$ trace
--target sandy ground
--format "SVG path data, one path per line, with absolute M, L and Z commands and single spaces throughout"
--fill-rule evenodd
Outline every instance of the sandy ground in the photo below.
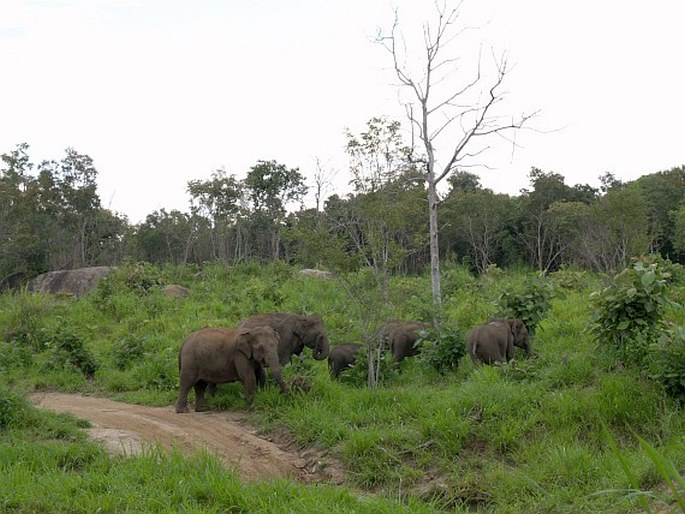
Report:
M 176 414 L 173 407 L 150 407 L 116 402 L 105 398 L 49 392 L 32 394 L 31 400 L 39 407 L 58 412 L 67 412 L 77 417 L 90 421 L 92 428 L 88 429 L 89 435 L 113 453 L 134 454 L 141 452 L 145 446 L 158 444 L 165 448 L 175 448 L 188 453 L 203 449 L 218 456 L 226 466 L 236 471 L 242 479 L 247 481 L 262 480 L 278 477 L 287 477 L 308 483 L 323 482 L 340 484 L 344 479 L 341 466 L 328 457 L 326 453 L 310 449 L 302 449 L 286 437 L 263 438 L 251 427 L 247 425 L 243 413 L 212 412 Z

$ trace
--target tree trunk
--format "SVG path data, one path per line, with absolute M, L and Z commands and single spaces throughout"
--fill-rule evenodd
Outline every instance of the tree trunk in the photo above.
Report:
M 434 306 L 439 307 L 441 306 L 440 263 L 439 258 L 438 219 L 438 195 L 434 178 L 431 176 L 428 181 L 428 197 L 429 219 L 430 248 L 432 293 Z

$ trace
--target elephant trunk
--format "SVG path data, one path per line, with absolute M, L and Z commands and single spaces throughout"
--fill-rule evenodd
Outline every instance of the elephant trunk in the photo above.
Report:
M 270 368 L 272 376 L 278 385 L 282 393 L 287 392 L 287 387 L 282 377 L 278 356 L 276 352 L 270 352 L 265 359 L 266 366 Z
M 322 360 L 328 357 L 329 353 L 329 343 L 328 339 L 325 335 L 321 334 L 317 337 L 315 346 L 313 350 L 313 355 L 314 359 L 318 360 Z

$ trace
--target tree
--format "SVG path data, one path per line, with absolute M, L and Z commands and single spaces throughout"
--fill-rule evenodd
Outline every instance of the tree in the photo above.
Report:
M 560 265 L 560 256 L 563 250 L 564 242 L 555 228 L 549 210 L 552 205 L 558 202 L 574 200 L 577 191 L 565 184 L 563 175 L 552 172 L 545 172 L 533 166 L 529 175 L 532 190 L 523 190 L 521 218 L 519 236 L 528 253 L 530 262 L 540 271 L 548 271 Z
M 241 234 L 238 224 L 239 215 L 243 209 L 244 199 L 244 185 L 232 175 L 228 175 L 224 169 L 219 169 L 212 173 L 211 179 L 206 181 L 196 180 L 188 181 L 187 190 L 191 197 L 191 213 L 195 216 L 205 219 L 210 228 L 209 236 L 212 250 L 212 259 L 219 259 L 226 261 L 231 259 L 240 260 L 241 256 Z
M 516 118 L 506 118 L 497 111 L 505 96 L 501 90 L 509 70 L 506 55 L 493 58 L 493 73 L 487 74 L 480 54 L 474 63 L 472 73 L 464 73 L 456 66 L 462 63 L 453 49 L 467 30 L 459 25 L 462 3 L 453 8 L 436 1 L 436 19 L 433 24 L 423 24 L 423 47 L 417 67 L 410 64 L 412 55 L 400 30 L 399 17 L 396 10 L 395 21 L 389 34 L 379 34 L 378 40 L 391 54 L 395 74 L 401 88 L 409 92 L 410 99 L 405 105 L 413 133 L 417 134 L 425 154 L 421 160 L 427 185 L 429 220 L 432 296 L 437 307 L 441 304 L 438 209 L 439 201 L 438 184 L 461 166 L 473 164 L 473 159 L 484 151 L 492 136 L 505 136 L 510 131 L 522 128 L 533 115 L 522 115 Z
M 637 188 L 615 187 L 592 205 L 587 224 L 582 227 L 579 247 L 586 261 L 597 271 L 608 273 L 615 273 L 628 265 L 631 258 L 648 253 L 654 236 L 650 231 L 649 216 L 649 206 L 642 191 Z
M 307 190 L 303 177 L 297 168 L 288 169 L 285 165 L 272 161 L 259 161 L 256 165 L 251 168 L 244 181 L 250 199 L 253 207 L 253 230 L 265 230 L 269 237 L 270 260 L 277 260 L 280 252 L 280 230 L 286 215 L 286 207 L 289 203 L 301 201 Z
M 450 248 L 454 251 L 460 250 L 464 255 L 468 255 L 476 273 L 485 274 L 489 265 L 504 257 L 503 253 L 504 243 L 510 236 L 509 227 L 513 221 L 512 199 L 506 195 L 494 194 L 490 189 L 474 189 L 466 188 L 458 190 L 453 189 L 443 203 L 444 218 L 447 222 L 447 226 L 444 230 L 445 239 L 451 243 Z

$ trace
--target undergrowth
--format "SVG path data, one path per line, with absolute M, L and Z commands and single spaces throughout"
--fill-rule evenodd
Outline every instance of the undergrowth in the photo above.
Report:
M 502 271 L 477 279 L 460 269 L 449 269 L 443 313 L 443 339 L 451 344 L 442 347 L 438 335 L 424 334 L 424 353 L 387 366 L 377 390 L 365 387 L 363 364 L 332 382 L 325 361 L 314 361 L 307 352 L 283 369 L 286 381 L 302 376 L 310 389 L 281 396 L 275 386 L 257 391 L 252 411 L 247 409 L 241 384 L 224 384 L 208 402 L 214 410 L 241 410 L 263 431 L 285 430 L 301 444 L 325 449 L 343 462 L 348 478 L 344 487 L 322 486 L 313 488 L 287 481 L 243 486 L 208 455 L 186 457 L 157 450 L 136 458 L 109 458 L 88 442 L 72 420 L 35 411 L 22 400 L 22 392 L 40 389 L 79 391 L 150 405 L 170 405 L 175 401 L 178 387 L 177 351 L 186 333 L 207 326 L 230 326 L 257 312 L 279 311 L 322 315 L 332 344 L 361 340 L 360 312 L 339 282 L 298 276 L 290 267 L 245 265 L 228 268 L 217 263 L 189 271 L 179 267 L 153 268 L 132 264 L 84 299 L 46 298 L 28 294 L 0 295 L 0 383 L 8 385 L 0 393 L 0 494 L 8 511 L 141 511 L 384 512 L 487 511 L 502 512 L 625 512 L 643 508 L 631 490 L 659 490 L 663 479 L 645 451 L 644 441 L 677 469 L 685 467 L 685 421 L 678 397 L 682 396 L 681 366 L 633 366 L 595 338 L 591 296 L 600 281 L 593 274 L 563 270 L 546 278 Z M 504 298 L 508 307 L 535 318 L 534 359 L 520 351 L 509 365 L 475 367 L 464 353 L 463 336 L 473 326 L 501 312 Z M 420 319 L 431 309 L 421 304 L 431 297 L 428 276 L 391 279 L 388 309 L 401 319 Z M 665 308 L 663 338 L 652 341 L 679 356 L 683 345 L 681 310 Z M 160 285 L 174 282 L 191 289 L 189 298 L 166 298 Z M 60 334 L 63 354 L 58 367 L 53 352 Z M 682 292 L 674 285 L 670 291 L 675 301 L 682 300 Z M 616 446 L 608 444 L 605 431 L 610 433 Z M 166 479 L 153 471 L 164 468 Z

